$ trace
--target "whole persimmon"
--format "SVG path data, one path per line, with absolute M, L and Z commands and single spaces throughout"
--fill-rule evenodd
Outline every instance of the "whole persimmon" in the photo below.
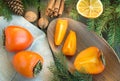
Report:
M 13 56 L 13 61 L 12 59 L 13 66 L 17 72 L 24 76 L 24 77 L 31 78 L 35 77 L 39 72 L 40 74 L 40 72 L 42 68 L 43 62 L 43 60 L 42 55 L 41 57 L 38 53 L 30 51 L 21 51 L 17 53 L 16 53 L 14 57 Z
M 31 33 L 26 29 L 24 27 L 16 26 L 7 26 L 5 29 L 4 33 L 5 35 L 5 46 L 6 50 L 10 51 L 11 52 L 15 52 L 23 50 L 27 48 L 31 45 L 33 41 L 33 37 Z

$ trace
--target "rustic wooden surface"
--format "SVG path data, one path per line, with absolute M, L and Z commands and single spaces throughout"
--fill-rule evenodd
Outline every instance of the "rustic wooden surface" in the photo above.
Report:
M 54 52 L 56 52 L 60 51 L 62 47 L 66 37 L 69 31 L 70 30 L 74 30 L 76 32 L 77 36 L 77 49 L 76 54 L 75 56 L 70 58 L 69 56 L 68 58 L 71 63 L 75 60 L 74 59 L 79 52 L 84 49 L 90 46 L 95 46 L 102 50 L 105 57 L 106 64 L 106 68 L 105 68 L 104 72 L 101 72 L 103 73 L 97 75 L 93 75 L 93 81 L 120 81 L 120 61 L 117 55 L 114 51 L 108 44 L 105 40 L 98 36 L 93 32 L 88 31 L 86 27 L 87 26 L 83 24 L 83 23 L 72 20 L 72 19 L 65 18 L 63 19 L 67 19 L 69 23 L 69 27 L 68 28 L 67 33 L 61 45 L 60 46 L 56 46 L 54 43 L 54 32 L 56 21 L 57 19 L 52 21 L 49 25 L 48 27 L 47 34 L 48 40 L 51 47 Z

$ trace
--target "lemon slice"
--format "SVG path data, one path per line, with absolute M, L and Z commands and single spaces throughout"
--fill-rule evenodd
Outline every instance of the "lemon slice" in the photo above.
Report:
M 76 5 L 78 13 L 87 18 L 96 18 L 100 16 L 102 14 L 103 10 L 103 6 L 100 0 L 79 0 L 77 3 L 77 7 Z

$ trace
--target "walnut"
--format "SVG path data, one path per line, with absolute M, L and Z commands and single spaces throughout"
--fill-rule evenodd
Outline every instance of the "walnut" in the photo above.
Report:
M 24 14 L 26 15 L 24 16 L 26 20 L 28 20 L 30 22 L 35 22 L 37 19 L 38 18 L 36 13 L 32 11 L 28 11 Z
M 49 23 L 48 19 L 45 17 L 43 17 L 39 19 L 38 22 L 38 26 L 42 29 L 48 28 L 47 27 Z

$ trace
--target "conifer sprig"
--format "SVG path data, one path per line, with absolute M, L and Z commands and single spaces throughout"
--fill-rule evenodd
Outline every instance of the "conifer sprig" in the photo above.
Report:
M 66 58 L 62 52 L 58 53 L 59 54 L 55 53 L 53 54 L 54 56 L 54 61 L 56 66 L 53 65 L 55 64 L 51 64 L 51 66 L 49 68 L 52 73 L 53 73 L 54 77 L 53 76 L 51 81 L 92 81 L 92 75 L 87 74 L 83 74 L 77 71 L 76 71 L 73 73 L 72 73 L 68 71 L 68 67 L 67 64 L 68 66 L 66 59 Z
M 4 16 L 7 20 L 10 20 L 12 17 L 13 12 L 12 12 L 6 3 L 6 1 L 4 0 L 0 0 L 0 16 Z M 33 6 L 31 7 L 36 7 L 36 9 L 39 5 L 39 4 L 38 0 L 22 0 L 23 4 L 23 5 L 25 8 L 29 7 Z
M 6 3 L 2 0 L 0 0 L 0 16 L 4 16 L 4 17 L 9 20 L 13 17 L 11 17 L 12 12 L 8 7 L 7 5 L 6 7 Z
M 114 0 L 116 1 L 110 0 L 101 0 L 103 4 L 104 8 L 104 10 L 101 16 L 95 19 L 88 19 L 88 28 L 94 31 L 99 35 L 106 39 L 110 45 L 114 48 L 117 46 L 115 45 L 119 45 L 120 41 L 120 32 L 119 34 L 120 30 L 120 23 L 119 25 L 120 19 L 120 5 L 117 3 L 120 3 L 120 0 Z M 102 35 L 104 34 L 105 36 Z

